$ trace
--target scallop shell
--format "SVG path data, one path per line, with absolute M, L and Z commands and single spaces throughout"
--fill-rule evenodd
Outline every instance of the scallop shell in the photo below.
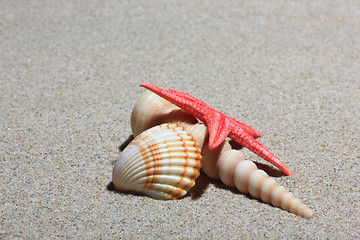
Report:
M 112 177 L 115 188 L 122 191 L 131 191 L 140 193 L 158 199 L 175 199 L 185 195 L 190 188 L 194 186 L 196 180 L 200 174 L 201 162 L 201 158 L 200 149 L 196 141 L 191 134 L 178 124 L 170 124 L 166 123 L 149 129 L 136 137 L 124 150 L 115 164 Z

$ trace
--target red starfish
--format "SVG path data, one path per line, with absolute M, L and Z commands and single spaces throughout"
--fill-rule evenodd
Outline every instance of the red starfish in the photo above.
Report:
M 266 148 L 254 139 L 262 136 L 258 132 L 249 126 L 232 118 L 225 115 L 219 111 L 209 106 L 203 102 L 188 94 L 173 89 L 167 90 L 157 87 L 148 83 L 143 83 L 139 86 L 144 87 L 153 92 L 184 110 L 200 120 L 208 127 L 209 135 L 209 149 L 213 149 L 217 147 L 228 137 L 250 150 L 270 163 L 277 167 L 287 175 L 291 175 L 291 173 L 283 163 Z

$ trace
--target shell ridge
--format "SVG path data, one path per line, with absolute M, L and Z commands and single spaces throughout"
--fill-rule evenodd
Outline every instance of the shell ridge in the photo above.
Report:
M 153 178 L 150 178 L 152 180 L 149 180 L 149 177 L 150 176 L 156 175 L 156 182 L 163 182 L 164 180 L 179 179 L 185 178 L 192 179 L 193 176 L 196 176 L 198 169 L 193 168 L 179 167 L 178 167 L 170 169 L 168 168 L 155 168 L 149 169 L 146 173 L 141 171 L 136 174 L 135 174 L 128 179 L 128 182 L 138 182 L 145 183 L 143 182 L 153 183 Z M 168 174 L 172 174 L 173 175 L 168 175 Z
M 163 199 L 173 199 L 185 195 L 188 189 L 194 185 L 197 178 L 200 174 L 201 162 L 201 151 L 197 143 L 190 133 L 183 127 L 178 124 L 164 124 L 151 128 L 140 134 L 125 148 L 120 157 L 120 159 L 115 165 L 113 173 L 113 183 L 117 189 L 139 192 L 152 197 Z
M 186 183 L 183 185 L 185 185 L 190 182 L 194 182 L 192 181 L 194 180 L 188 177 L 175 176 L 171 176 L 164 174 L 162 175 L 157 175 L 156 182 L 149 182 L 149 181 L 146 176 L 140 178 L 133 184 L 130 185 L 132 186 L 136 186 L 140 185 L 144 183 L 149 183 L 149 184 L 141 188 L 145 189 L 152 188 L 152 185 L 156 184 L 160 184 L 165 186 L 176 186 L 174 187 L 178 186 L 173 184 L 177 184 L 179 181 Z
M 163 170 L 163 168 L 175 169 L 179 165 L 183 165 L 189 168 L 193 168 L 199 170 L 201 169 L 200 159 L 196 160 L 191 159 L 190 161 L 186 161 L 182 158 L 173 158 L 171 159 L 162 159 L 162 166 L 157 168 L 156 163 L 152 162 L 150 162 L 146 165 L 140 162 L 138 162 L 129 168 L 124 171 L 123 175 L 128 175 L 129 177 L 129 181 L 137 178 L 138 177 L 138 173 L 146 169 L 147 169 L 147 174 L 154 174 L 152 173 L 157 171 L 153 170 L 158 168 L 162 170 Z M 198 157 L 195 154 L 194 157 Z
M 185 195 L 187 192 L 188 191 L 179 188 L 175 188 L 171 186 L 166 186 L 162 187 L 157 187 L 160 188 L 155 190 L 153 189 L 145 191 L 142 191 L 142 193 L 149 196 L 157 199 L 168 200 L 173 200 L 180 197 Z

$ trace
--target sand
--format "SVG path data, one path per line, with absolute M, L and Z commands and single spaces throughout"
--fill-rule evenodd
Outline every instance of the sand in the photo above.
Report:
M 179 1 L 9 1 L 0 1 L 0 137 L 0 239 L 7 239 L 218 239 L 360 239 L 360 5 L 358 1 L 190 1 L 186 3 Z M 132 107 L 145 90 L 137 86 L 142 82 L 148 82 L 163 88 L 171 88 L 187 92 L 240 121 L 252 126 L 264 136 L 259 141 L 280 158 L 292 172 L 292 176 L 275 176 L 276 180 L 314 211 L 314 217 L 308 220 L 256 200 L 207 177 L 202 174 L 189 194 L 182 199 L 171 201 L 154 200 L 148 197 L 114 191 L 111 187 L 111 174 L 115 159 L 119 156 L 121 147 L 131 135 L 130 118 Z M 246 149 L 241 149 L 247 159 L 266 165 L 265 161 Z

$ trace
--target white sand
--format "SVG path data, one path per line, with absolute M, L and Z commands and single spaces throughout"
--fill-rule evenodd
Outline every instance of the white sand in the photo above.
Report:
M 17 237 L 31 239 L 69 238 L 186 239 L 275 239 L 360 239 L 360 166 L 360 2 L 355 1 L 197 1 L 187 4 L 177 1 L 163 3 L 159 1 L 87 1 L 76 3 L 60 1 L 8 1 L 0 1 L 0 137 L 0 238 L 11 239 Z M 200 177 L 190 195 L 175 201 L 159 201 L 147 197 L 108 191 L 114 159 L 119 155 L 119 147 L 131 134 L 129 122 L 132 107 L 144 90 L 137 86 L 142 82 L 149 82 L 164 88 L 174 88 L 191 94 L 231 116 L 250 125 L 263 134 L 260 141 L 284 162 L 292 172 L 292 176 L 275 178 L 314 211 L 315 218 L 308 220 L 250 198 L 204 176 Z M 264 163 L 262 159 L 243 148 L 248 159 Z

